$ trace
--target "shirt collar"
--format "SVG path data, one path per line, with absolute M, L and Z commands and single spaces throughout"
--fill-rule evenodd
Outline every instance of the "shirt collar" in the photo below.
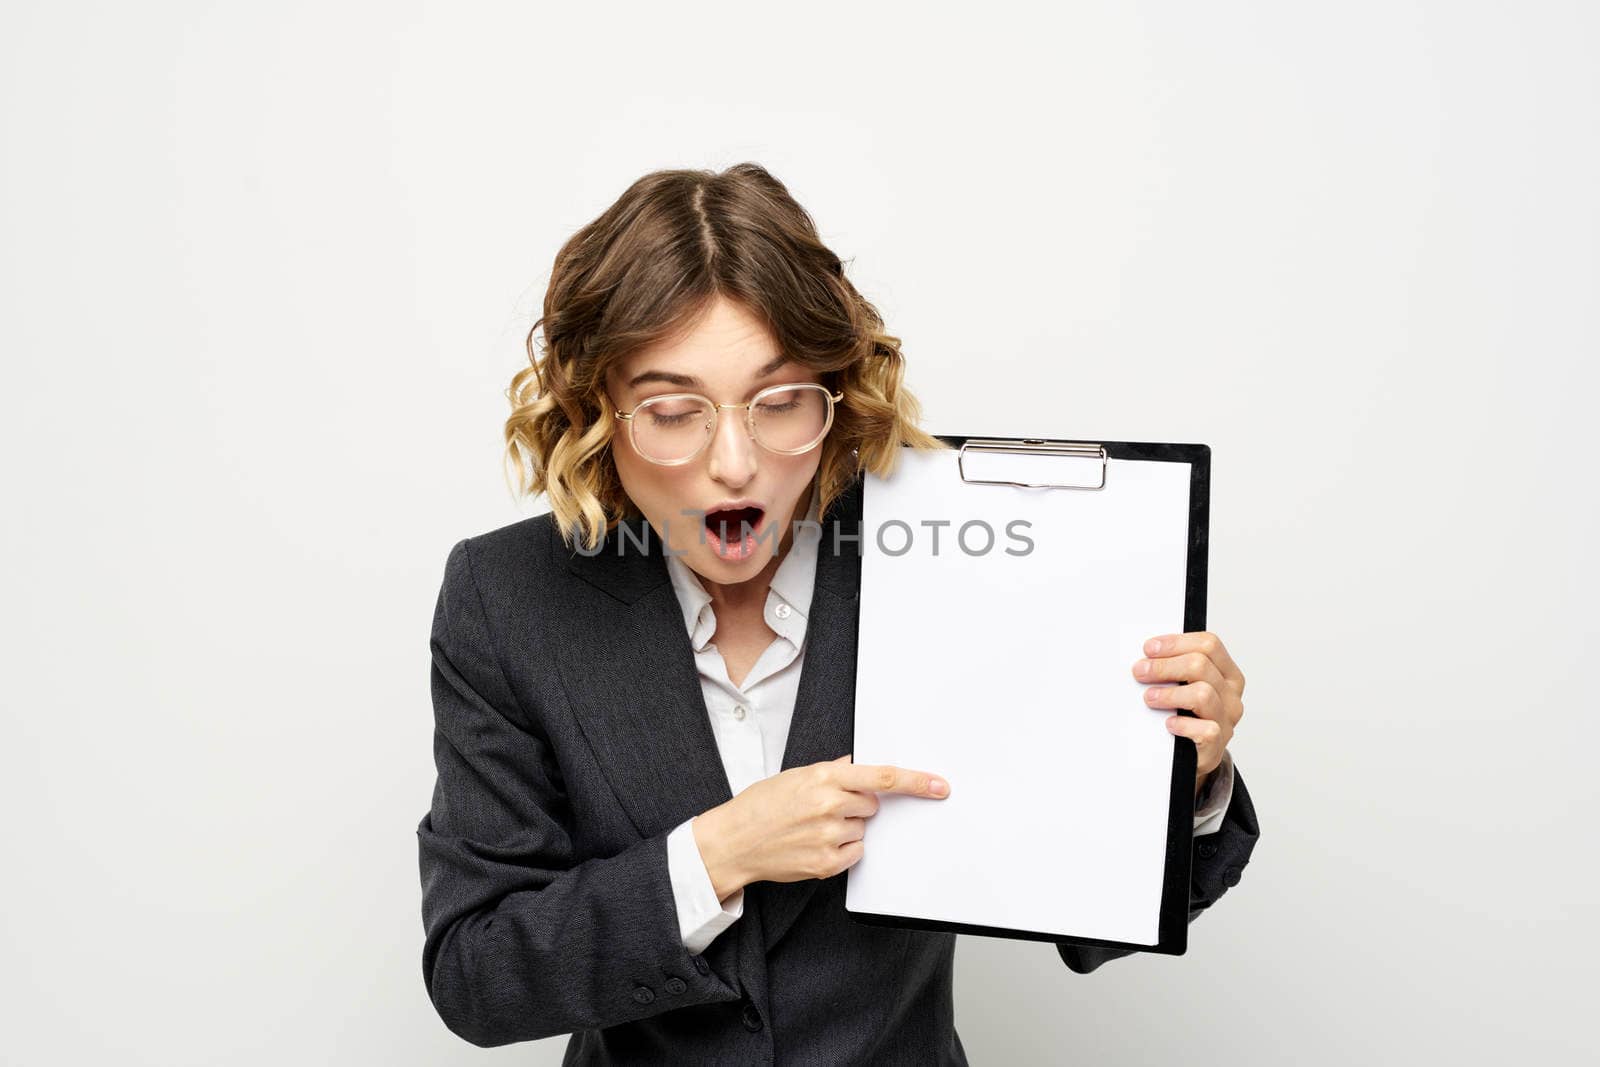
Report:
M 798 648 L 803 639 L 814 588 L 821 531 L 820 520 L 820 484 L 815 481 L 804 523 L 792 529 L 790 548 L 773 574 L 764 612 L 767 625 Z M 685 628 L 697 653 L 705 649 L 716 629 L 714 611 L 709 594 L 695 572 L 676 554 L 668 553 L 666 559 L 673 587 L 679 601 Z M 781 603 L 788 606 L 781 614 L 777 608 Z

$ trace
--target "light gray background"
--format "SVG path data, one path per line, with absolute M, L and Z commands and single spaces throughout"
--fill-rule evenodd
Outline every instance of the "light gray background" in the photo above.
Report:
M 3 1013 L 5 1063 L 557 1064 L 566 1040 L 479 1051 L 446 1032 L 424 994 L 415 833 L 432 789 L 427 632 L 449 545 L 540 509 L 511 499 L 499 466 L 506 389 L 560 242 L 651 168 L 761 161 L 790 185 L 904 345 L 930 430 L 1210 443 L 1214 450 L 1210 618 L 1250 681 L 1234 753 L 1257 802 L 1263 837 L 1243 881 L 1193 927 L 1188 956 L 1125 958 L 1078 977 L 1045 944 L 962 938 L 957 969 L 958 1027 L 975 1063 L 1570 1063 L 1594 1052 L 1594 569 L 1597 228 L 1596 14 L 1589 4 L 1329 3 L 868 6 L 641 5 L 590 12 L 532 4 L 8 4 L 0 16 L 0 267 L 5 477 Z

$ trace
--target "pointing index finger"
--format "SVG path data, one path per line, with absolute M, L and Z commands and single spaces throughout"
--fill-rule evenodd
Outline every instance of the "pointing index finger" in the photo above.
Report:
M 888 792 L 912 795 L 943 797 L 948 794 L 948 785 L 943 779 L 925 772 L 906 769 L 891 765 L 870 765 L 851 764 L 839 766 L 840 779 L 845 788 L 865 792 Z

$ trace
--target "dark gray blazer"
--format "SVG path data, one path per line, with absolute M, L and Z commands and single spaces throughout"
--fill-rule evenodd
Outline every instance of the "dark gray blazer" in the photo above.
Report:
M 748 885 L 742 917 L 698 956 L 682 946 L 668 869 L 665 836 L 680 822 L 732 798 L 701 694 L 695 661 L 658 539 L 641 517 L 628 522 L 592 557 L 565 548 L 550 515 L 540 515 L 455 543 L 448 556 L 431 633 L 436 786 L 418 832 L 424 932 L 423 973 L 432 1003 L 450 1031 L 485 1048 L 571 1032 L 565 1063 L 965 1064 L 953 1017 L 953 933 L 871 926 L 850 920 L 843 910 L 844 873 L 828 879 Z M 860 478 L 824 518 L 803 669 L 782 769 L 828 760 L 851 752 L 860 560 L 858 542 L 833 536 L 833 528 L 860 534 Z M 1196 839 L 1190 922 L 1238 881 L 1259 833 L 1252 802 L 1236 767 L 1234 793 L 1221 831 Z M 1130 951 L 1057 944 L 1066 966 L 1081 975 Z

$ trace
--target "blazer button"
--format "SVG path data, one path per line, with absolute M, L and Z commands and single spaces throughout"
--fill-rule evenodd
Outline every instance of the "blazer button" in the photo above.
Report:
M 664 985 L 665 991 L 672 995 L 682 994 L 687 988 L 686 983 L 680 978 L 674 976 L 668 978 Z
M 1203 858 L 1212 858 L 1217 853 L 1217 846 L 1215 842 L 1207 841 L 1202 841 L 1197 844 L 1196 848 L 1199 856 Z
M 743 1022 L 746 1028 L 753 1032 L 760 1031 L 763 1025 L 761 1016 L 757 1008 L 751 1003 L 746 1003 L 743 1013 Z
M 641 1004 L 650 1004 L 655 998 L 655 994 L 650 988 L 642 985 L 636 987 L 632 994 L 635 1001 Z
M 693 958 L 693 962 L 696 969 L 701 975 L 707 975 L 711 972 L 709 965 L 703 957 L 698 955 Z
M 1241 878 L 1242 872 L 1242 868 L 1238 866 L 1230 866 L 1223 871 L 1223 880 L 1226 885 L 1230 887 L 1237 885 Z

